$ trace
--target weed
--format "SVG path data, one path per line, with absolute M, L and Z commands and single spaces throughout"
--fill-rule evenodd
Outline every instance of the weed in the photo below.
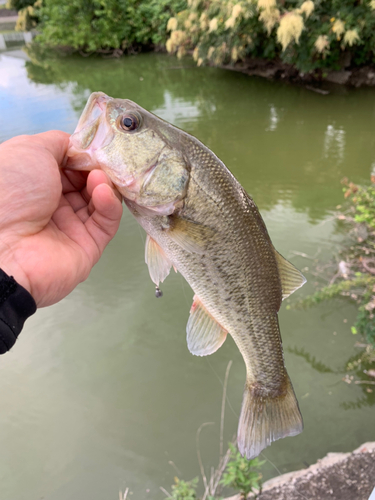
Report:
M 190 481 L 185 481 L 175 477 L 175 483 L 172 487 L 172 495 L 168 498 L 171 500 L 196 500 L 197 498 L 196 494 L 196 490 L 198 483 L 199 478 L 197 477 Z
M 258 492 L 261 488 L 261 481 L 262 475 L 259 470 L 260 466 L 265 462 L 256 458 L 251 460 L 241 456 L 240 452 L 236 448 L 233 444 L 229 444 L 230 453 L 230 459 L 227 464 L 226 470 L 223 474 L 221 482 L 224 486 L 229 486 L 240 491 L 241 496 L 245 500 L 250 493 Z

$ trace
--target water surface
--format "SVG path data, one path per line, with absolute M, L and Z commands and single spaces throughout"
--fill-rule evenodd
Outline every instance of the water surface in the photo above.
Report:
M 230 440 L 236 431 L 245 377 L 245 365 L 231 338 L 218 352 L 207 358 L 193 357 L 186 348 L 185 329 L 193 293 L 180 275 L 171 274 L 163 285 L 164 297 L 158 301 L 144 261 L 144 233 L 125 209 L 120 231 L 86 281 L 58 305 L 40 310 L 28 322 L 14 349 L 0 360 L 0 498 L 12 500 L 86 498 L 91 500 L 118 499 L 118 490 L 129 487 L 135 499 L 164 499 L 160 486 L 170 490 L 174 475 L 189 479 L 199 474 L 195 438 L 198 427 L 205 422 L 216 422 L 201 432 L 201 453 L 207 468 L 218 463 L 222 383 L 228 362 L 233 360 L 228 386 L 225 440 Z M 115 60 L 73 57 L 27 61 L 10 53 L 0 55 L 0 143 L 15 135 L 35 133 L 55 128 L 72 133 L 89 94 L 100 90 L 112 96 L 129 98 L 192 134 L 210 147 L 225 163 L 254 198 L 264 218 L 276 248 L 302 270 L 310 282 L 291 298 L 291 302 L 314 290 L 314 262 L 300 253 L 327 261 L 345 240 L 332 215 L 337 205 L 342 203 L 341 179 L 346 176 L 355 182 L 367 182 L 375 166 L 375 91 L 336 89 L 325 96 L 297 87 L 212 68 L 197 68 L 188 60 L 182 62 L 164 55 L 149 54 Z M 284 304 L 279 315 L 287 365 L 304 418 L 305 430 L 301 435 L 276 442 L 264 451 L 266 478 L 282 472 L 304 467 L 331 451 L 348 451 L 374 438 L 374 397 L 361 386 L 341 382 L 346 361 L 358 351 L 349 329 L 356 317 L 356 307 L 342 299 L 305 311 L 287 310 Z M 314 359 L 329 368 L 317 370 Z

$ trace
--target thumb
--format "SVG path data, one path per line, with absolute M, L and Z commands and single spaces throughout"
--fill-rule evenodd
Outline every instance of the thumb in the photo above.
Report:
M 91 215 L 85 224 L 87 230 L 93 239 L 99 251 L 99 257 L 100 257 L 106 246 L 115 235 L 119 227 L 123 210 L 121 202 L 115 194 L 112 188 L 107 183 L 103 183 L 96 186 L 92 193 L 91 203 L 94 209 Z

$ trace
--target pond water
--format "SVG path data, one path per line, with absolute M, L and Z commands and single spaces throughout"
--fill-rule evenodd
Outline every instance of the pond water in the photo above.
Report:
M 88 279 L 58 305 L 40 310 L 27 323 L 15 348 L 0 359 L 0 499 L 14 500 L 116 499 L 127 486 L 135 499 L 164 499 L 160 486 L 170 490 L 174 475 L 188 480 L 200 474 L 196 454 L 196 431 L 203 422 L 215 422 L 202 430 L 200 448 L 206 469 L 218 463 L 222 382 L 229 360 L 234 361 L 229 376 L 224 440 L 229 441 L 236 431 L 245 377 L 244 361 L 230 338 L 216 354 L 206 358 L 193 357 L 186 348 L 185 329 L 193 294 L 180 275 L 170 274 L 163 287 L 164 297 L 157 301 L 144 259 L 145 234 L 125 209 L 121 229 Z M 26 61 L 16 52 L 0 55 L 0 143 L 17 134 L 30 134 L 56 128 L 72 133 L 89 94 L 99 90 L 116 97 L 129 98 L 199 138 L 223 160 L 258 204 L 276 248 L 305 273 L 308 283 L 289 300 L 296 301 L 314 289 L 314 261 L 301 253 L 327 263 L 346 237 L 333 218 L 335 207 L 343 202 L 340 181 L 345 175 L 355 182 L 367 182 L 375 166 L 375 90 L 333 88 L 329 95 L 320 95 L 306 89 L 212 68 L 197 68 L 188 60 L 182 62 L 164 55 L 147 54 L 115 60 L 111 59 L 71 57 Z M 342 383 L 346 362 L 359 351 L 350 330 L 357 309 L 343 298 L 308 310 L 287 310 L 284 303 L 279 314 L 287 367 L 304 416 L 305 430 L 300 436 L 279 440 L 263 452 L 265 478 L 309 465 L 330 451 L 349 451 L 366 441 L 375 440 L 374 396 L 359 385 Z

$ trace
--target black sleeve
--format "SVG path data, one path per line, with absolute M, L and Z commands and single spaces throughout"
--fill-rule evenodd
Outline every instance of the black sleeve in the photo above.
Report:
M 15 281 L 13 277 L 9 276 L 0 269 L 0 354 L 3 354 L 10 350 L 15 343 L 17 338 L 23 327 L 25 320 L 30 316 L 36 312 L 36 304 L 30 293 Z

